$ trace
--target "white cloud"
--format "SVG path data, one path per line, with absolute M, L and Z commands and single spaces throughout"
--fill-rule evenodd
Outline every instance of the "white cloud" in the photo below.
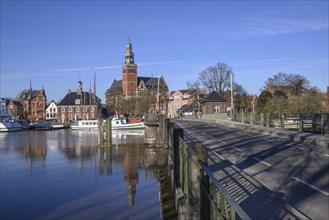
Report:
M 258 37 L 260 38 L 270 36 L 286 34 L 306 32 L 324 30 L 328 29 L 328 23 L 327 19 L 300 19 L 293 18 L 295 19 L 289 18 L 268 18 L 260 17 L 256 18 L 248 17 L 240 17 L 235 25 L 239 26 L 239 31 L 234 31 L 233 36 L 240 38 L 243 37 Z

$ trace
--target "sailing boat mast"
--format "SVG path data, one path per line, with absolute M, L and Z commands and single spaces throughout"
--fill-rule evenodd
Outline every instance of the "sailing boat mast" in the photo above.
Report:
M 93 95 L 94 103 L 94 110 L 95 118 L 96 120 L 96 115 L 98 111 L 96 109 L 96 73 L 94 68 L 93 66 L 94 76 L 94 91 Z

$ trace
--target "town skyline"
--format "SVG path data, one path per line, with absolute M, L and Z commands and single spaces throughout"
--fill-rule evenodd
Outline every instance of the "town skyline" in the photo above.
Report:
M 329 84 L 328 49 L 328 1 L 296 2 L 260 2 L 256 1 L 240 2 L 200 2 L 194 1 L 160 2 L 18 2 L 1 1 L 1 97 L 15 98 L 23 89 L 29 89 L 31 80 L 33 89 L 46 89 L 47 101 L 58 101 L 63 98 L 69 89 L 75 90 L 78 81 L 82 80 L 84 92 L 93 89 L 94 70 L 97 77 L 97 95 L 105 102 L 105 92 L 111 85 L 114 79 L 122 79 L 121 71 L 129 31 L 139 75 L 150 77 L 164 76 L 170 91 L 186 88 L 186 80 L 196 80 L 201 71 L 218 62 L 223 62 L 232 67 L 235 74 L 235 81 L 243 86 L 249 94 L 259 95 L 261 89 L 268 78 L 279 72 L 285 72 L 303 75 L 309 80 L 311 85 L 317 87 L 324 93 Z M 125 13 L 131 10 L 135 13 Z

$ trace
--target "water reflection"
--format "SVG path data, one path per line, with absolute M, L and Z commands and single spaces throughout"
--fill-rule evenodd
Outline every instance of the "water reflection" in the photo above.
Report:
M 112 145 L 97 146 L 97 132 L 83 131 L 58 130 L 56 131 L 27 131 L 12 133 L 0 133 L 1 202 L 1 219 L 60 219 L 64 218 L 87 219 L 162 219 L 158 191 L 158 185 L 163 179 L 165 171 L 164 157 L 161 149 L 144 143 L 144 131 L 113 132 Z M 28 212 L 17 212 L 22 209 L 28 210 Z M 16 199 L 19 194 L 20 199 Z

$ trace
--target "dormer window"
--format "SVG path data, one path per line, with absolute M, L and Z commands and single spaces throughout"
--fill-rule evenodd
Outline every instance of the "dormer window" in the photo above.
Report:
M 80 99 L 75 99 L 75 103 L 76 105 L 80 105 Z

